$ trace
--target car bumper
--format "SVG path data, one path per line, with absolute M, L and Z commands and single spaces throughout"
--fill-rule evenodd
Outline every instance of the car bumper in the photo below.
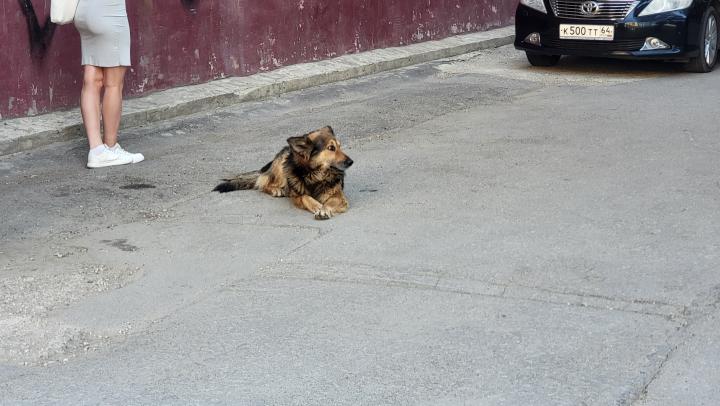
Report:
M 552 9 L 548 9 L 548 15 L 522 5 L 519 5 L 516 12 L 516 28 L 515 47 L 532 53 L 552 55 L 569 55 L 645 59 L 674 59 L 683 60 L 699 55 L 699 48 L 697 41 L 699 28 L 695 22 L 700 18 L 692 18 L 699 10 L 691 9 L 640 17 L 631 15 L 622 20 L 615 20 L 559 18 L 554 16 Z M 559 24 L 594 24 L 614 26 L 614 39 L 611 41 L 559 39 Z M 658 38 L 670 46 L 668 49 L 650 50 L 641 50 L 648 36 Z M 541 40 L 540 45 L 534 45 L 525 41 L 526 37 L 532 33 L 539 33 Z

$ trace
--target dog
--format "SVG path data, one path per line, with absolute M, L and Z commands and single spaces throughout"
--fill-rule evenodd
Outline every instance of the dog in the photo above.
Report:
M 353 160 L 342 151 L 341 145 L 330 125 L 301 136 L 287 138 L 288 146 L 284 147 L 273 160 L 258 171 L 244 173 L 231 178 L 223 179 L 224 182 L 215 187 L 214 191 L 224 193 L 239 190 L 256 189 L 275 197 L 289 197 L 296 207 L 310 211 L 317 220 L 325 220 L 347 211 L 349 205 L 344 192 L 345 171 L 353 164 Z

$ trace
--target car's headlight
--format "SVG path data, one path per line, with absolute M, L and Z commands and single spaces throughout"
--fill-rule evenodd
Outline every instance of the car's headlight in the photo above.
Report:
M 520 3 L 526 6 L 541 12 L 547 14 L 547 11 L 543 0 L 521 0 Z
M 639 16 L 651 15 L 654 14 L 661 13 L 678 10 L 687 8 L 691 5 L 693 0 L 652 0 L 641 12 Z

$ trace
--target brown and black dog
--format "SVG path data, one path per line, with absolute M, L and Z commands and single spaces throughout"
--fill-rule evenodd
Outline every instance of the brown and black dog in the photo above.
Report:
M 337 214 L 347 211 L 348 203 L 343 191 L 345 171 L 354 163 L 342 150 L 333 130 L 330 125 L 301 136 L 287 139 L 288 146 L 282 149 L 273 160 L 258 171 L 249 172 L 227 179 L 213 190 L 222 193 L 238 190 L 257 189 L 275 197 L 289 197 L 295 206 L 312 212 L 318 220 L 328 219 Z

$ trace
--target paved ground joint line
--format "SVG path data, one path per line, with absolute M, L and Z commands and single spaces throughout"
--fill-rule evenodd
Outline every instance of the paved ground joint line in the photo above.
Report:
M 275 264 L 294 268 L 292 273 L 281 270 L 266 269 L 261 276 L 268 278 L 284 278 L 354 283 L 375 285 L 400 286 L 417 289 L 426 289 L 461 294 L 484 296 L 507 299 L 526 300 L 544 303 L 639 314 L 660 317 L 683 324 L 685 307 L 672 304 L 641 299 L 633 300 L 592 295 L 576 292 L 558 292 L 543 288 L 522 285 L 451 279 L 429 274 L 422 275 L 403 272 L 382 276 L 373 275 L 373 271 L 388 273 L 390 269 L 364 264 L 357 264 L 362 268 L 370 268 L 371 272 L 363 272 L 356 269 L 349 274 L 340 270 L 336 272 L 322 272 L 321 270 L 303 271 L 301 265 L 279 259 Z M 316 237 L 316 240 L 322 238 L 324 234 Z M 329 269 L 332 265 L 324 264 Z

